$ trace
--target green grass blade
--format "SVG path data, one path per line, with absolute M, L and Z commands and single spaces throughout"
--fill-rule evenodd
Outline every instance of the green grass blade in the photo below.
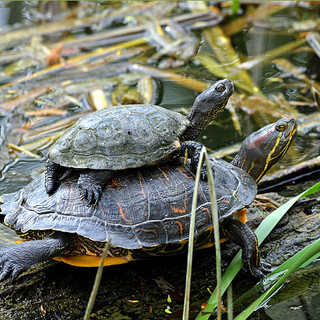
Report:
M 84 318 L 84 320 L 88 320 L 92 311 L 94 304 L 101 280 L 102 275 L 104 266 L 104 262 L 106 257 L 109 250 L 109 247 L 110 245 L 108 241 L 105 246 L 104 250 L 101 257 L 100 264 L 97 271 L 93 288 L 91 292 L 90 296 L 85 313 Z
M 255 285 L 255 286 L 245 293 L 235 301 L 235 305 L 243 304 L 243 301 L 252 300 L 252 297 L 265 288 L 265 290 L 269 289 L 276 281 L 280 279 L 283 274 L 289 269 L 291 265 L 300 259 L 304 255 L 305 251 L 301 250 L 295 255 L 289 259 L 264 278 L 263 283 L 259 283 Z M 315 256 L 311 254 L 314 252 L 310 252 L 309 255 L 312 258 L 305 260 L 307 261 L 300 265 L 300 268 L 303 268 L 316 259 L 320 256 L 320 252 L 316 252 Z M 306 248 L 315 244 L 313 243 Z
M 228 286 L 227 293 L 227 301 L 228 315 L 227 313 L 228 320 L 233 320 L 233 294 L 232 283 Z
M 231 11 L 233 15 L 237 14 L 237 13 L 240 8 L 240 0 L 232 0 Z
M 296 201 L 302 197 L 310 195 L 320 190 L 320 181 L 318 183 L 304 192 L 293 198 L 276 210 L 266 218 L 264 220 L 260 225 L 255 232 L 259 240 L 259 244 L 263 242 L 267 236 L 273 229 L 283 216 L 292 206 Z M 241 250 L 240 250 L 231 263 L 223 275 L 222 279 L 221 290 L 222 294 L 225 292 L 228 286 L 242 267 Z M 207 303 L 207 307 L 201 310 L 196 319 L 197 320 L 203 320 L 208 319 L 213 311 L 217 305 L 216 297 L 217 293 L 216 288 L 212 294 Z
M 304 192 L 293 198 L 279 208 L 274 211 L 274 212 L 264 219 L 256 230 L 255 232 L 258 238 L 259 245 L 262 243 L 269 234 L 284 215 L 292 206 L 297 200 L 301 198 L 319 191 L 320 189 L 320 182 L 318 182 L 318 183 Z
M 285 271 L 280 278 L 276 283 L 257 299 L 253 303 L 237 316 L 234 320 L 245 320 L 263 303 L 274 293 L 279 289 L 287 278 L 295 271 L 302 266 L 304 266 L 306 262 L 311 262 L 311 259 L 315 258 L 320 256 L 320 238 L 299 252 L 294 256 L 284 263 L 270 274 L 268 278 L 274 274 L 278 272 L 283 272 L 283 269 L 286 269 L 286 273 Z
M 222 282 L 221 273 L 221 256 L 219 226 L 218 228 L 219 224 L 218 209 L 217 205 L 215 188 L 214 184 L 214 180 L 208 155 L 204 146 L 204 152 L 207 170 L 210 196 L 211 206 L 212 218 L 213 226 L 215 226 L 213 230 L 214 232 L 215 249 L 216 257 L 216 276 L 217 286 L 216 284 L 217 292 L 217 319 L 220 320 L 221 318 L 221 280 Z
M 193 195 L 192 206 L 189 235 L 188 252 L 188 257 L 186 277 L 185 288 L 184 304 L 183 311 L 183 320 L 189 320 L 190 297 L 191 279 L 192 267 L 193 251 L 194 239 L 195 217 L 196 209 L 197 207 L 198 189 L 200 181 L 200 175 L 203 162 L 203 158 L 205 158 L 206 166 L 207 168 L 211 168 L 208 154 L 205 147 L 203 147 L 200 154 L 195 181 L 194 193 Z M 218 319 L 222 318 L 221 317 L 221 297 L 219 287 L 220 289 L 221 277 L 221 264 L 220 245 L 220 241 L 219 228 L 214 228 L 214 233 L 216 253 L 217 290 L 218 312 Z M 219 225 L 218 210 L 212 170 L 207 170 L 210 196 L 212 217 L 213 225 Z
M 196 209 L 197 207 L 198 189 L 200 181 L 200 176 L 204 155 L 205 149 L 202 149 L 200 154 L 199 161 L 196 174 L 194 190 L 192 202 L 192 207 L 190 221 L 189 237 L 188 248 L 188 256 L 186 276 L 185 289 L 184 302 L 183 311 L 183 315 L 182 320 L 189 320 L 190 299 L 191 279 L 192 269 L 193 249 L 194 239 L 195 217 Z

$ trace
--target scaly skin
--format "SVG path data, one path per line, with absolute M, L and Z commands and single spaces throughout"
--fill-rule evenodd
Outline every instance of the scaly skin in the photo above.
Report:
M 113 176 L 115 172 L 110 170 L 90 170 L 87 172 L 81 172 L 79 176 L 78 182 L 78 186 L 80 189 L 83 198 L 87 200 L 89 204 L 93 203 L 97 204 L 101 196 L 103 188 L 106 184 Z
M 220 114 L 225 108 L 227 104 L 228 100 L 234 91 L 234 87 L 232 83 L 229 79 L 225 79 L 219 81 L 214 84 L 197 96 L 191 109 L 187 117 L 190 122 L 190 124 L 180 138 L 181 141 L 195 140 L 199 136 L 201 132 L 213 119 L 217 118 Z
M 46 191 L 48 194 L 52 194 L 56 189 L 58 185 L 58 182 L 63 175 L 66 169 L 66 168 L 63 167 L 53 162 L 49 159 L 48 159 L 46 163 L 45 180 L 45 185 Z
M 67 240 L 68 236 L 61 233 L 57 233 L 50 237 L 41 240 L 27 241 L 13 246 L 1 249 L 0 254 L 0 268 L 1 266 L 0 281 L 1 281 L 11 276 L 11 281 L 23 272 L 31 269 L 47 262 L 51 259 L 68 251 L 70 244 Z

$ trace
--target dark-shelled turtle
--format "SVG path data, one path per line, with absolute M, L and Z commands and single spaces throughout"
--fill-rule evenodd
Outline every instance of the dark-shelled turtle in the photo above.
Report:
M 18 235 L 26 241 L 0 250 L 0 281 L 9 276 L 13 278 L 20 273 L 55 257 L 67 263 L 80 266 L 92 266 L 98 264 L 105 244 L 109 242 L 109 253 L 104 265 L 121 264 L 132 260 L 163 255 L 174 254 L 185 251 L 188 241 L 190 216 L 194 186 L 194 175 L 185 167 L 177 164 L 167 163 L 162 166 L 148 167 L 123 171 L 107 184 L 98 205 L 88 205 L 86 201 L 80 197 L 80 190 L 76 187 L 77 179 L 71 178 L 63 182 L 51 197 L 46 193 L 43 175 L 18 192 L 2 196 L 1 215 L 6 225 L 14 229 Z M 224 160 L 211 158 L 211 168 L 214 173 L 221 230 L 224 236 L 242 247 L 244 266 L 256 277 L 262 276 L 256 237 L 246 225 L 240 221 L 243 216 L 240 212 L 254 200 L 257 188 L 256 184 L 266 171 L 284 155 L 295 137 L 296 123 L 292 118 L 284 118 L 250 135 L 243 143 L 239 152 L 230 164 Z M 198 204 L 196 212 L 195 248 L 203 248 L 212 245 L 213 228 L 208 183 L 202 180 L 199 187 Z M 238 213 L 238 219 L 233 218 Z
M 170 158 L 175 154 L 188 150 L 188 155 L 192 161 L 192 168 L 196 167 L 202 144 L 194 141 L 206 125 L 223 111 L 234 89 L 232 82 L 226 79 L 217 82 L 197 96 L 191 110 L 187 116 L 158 106 L 150 105 L 125 105 L 106 108 L 89 114 L 81 118 L 63 134 L 49 150 L 46 172 L 46 189 L 49 194 L 53 193 L 59 182 L 65 175 L 67 168 L 82 169 L 77 182 L 82 194 L 90 202 L 98 201 L 101 191 L 106 182 L 110 180 L 116 170 L 142 167 L 146 165 L 153 165 Z

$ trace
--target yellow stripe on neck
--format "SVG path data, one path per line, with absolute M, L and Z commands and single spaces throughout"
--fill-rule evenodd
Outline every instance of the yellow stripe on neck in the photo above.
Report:
M 277 140 L 276 138 L 276 143 L 274 145 L 273 149 L 269 153 L 266 159 L 265 165 L 263 170 L 258 177 L 256 181 L 259 181 L 264 174 L 268 168 L 268 166 L 271 160 L 272 160 L 272 156 L 274 153 L 274 152 L 278 145 L 280 140 L 281 140 L 282 134 L 283 133 L 279 134 Z

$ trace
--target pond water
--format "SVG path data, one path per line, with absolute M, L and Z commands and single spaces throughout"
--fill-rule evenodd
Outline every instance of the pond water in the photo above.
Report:
M 1 2 L 0 23 L 4 31 L 0 33 L 0 108 L 3 103 L 8 107 L 2 109 L 0 123 L 0 167 L 1 171 L 0 194 L 14 192 L 26 185 L 44 169 L 46 151 L 58 134 L 83 114 L 96 109 L 95 91 L 104 95 L 103 103 L 147 103 L 136 87 L 147 77 L 147 83 L 157 94 L 152 94 L 151 101 L 164 107 L 185 113 L 191 108 L 194 99 L 207 85 L 221 78 L 231 78 L 237 89 L 224 113 L 206 128 L 199 139 L 213 152 L 225 150 L 225 159 L 230 160 L 235 152 L 228 151 L 255 130 L 286 115 L 295 117 L 299 125 L 298 137 L 288 153 L 273 170 L 285 169 L 320 155 L 320 118 L 319 106 L 320 82 L 320 53 L 315 48 L 320 42 L 318 20 L 320 8 L 316 3 L 266 3 L 260 6 L 252 4 L 243 5 L 238 15 L 230 16 L 230 8 L 203 2 L 145 4 L 141 2 L 104 4 L 79 2 L 79 12 L 76 7 L 65 8 L 57 6 L 50 9 L 28 3 L 18 10 L 13 7 L 19 3 Z M 294 274 L 285 286 L 261 309 L 251 319 L 283 319 L 284 314 L 288 315 L 287 319 L 319 319 L 319 261 Z M 159 31 L 160 22 L 167 17 L 174 17 L 208 11 L 212 16 L 203 20 L 193 17 L 197 22 L 186 21 L 183 29 L 176 20 Z M 57 50 L 58 62 L 70 62 L 69 67 L 51 68 L 47 65 L 49 52 L 58 47 L 61 42 L 65 49 Z M 6 245 L 14 239 L 12 233 L 1 226 L 0 233 L 0 245 Z M 119 45 L 122 36 L 128 48 L 120 47 L 112 51 L 100 53 L 97 48 L 115 45 Z M 128 27 L 116 41 L 107 33 L 121 27 Z M 23 12 L 16 19 L 26 18 L 24 27 L 14 24 L 13 12 Z M 220 24 L 211 26 L 216 14 L 226 16 Z M 136 34 L 127 38 L 127 33 L 138 26 L 145 26 L 142 32 L 137 29 Z M 22 33 L 23 28 L 29 28 L 34 36 L 25 38 Z M 48 22 L 55 24 L 50 30 L 41 28 Z M 39 157 L 34 158 L 24 153 L 25 149 Z M 137 73 L 132 67 L 136 64 L 142 66 Z M 127 45 L 132 40 L 141 41 L 136 45 Z M 68 22 L 77 18 L 78 27 Z M 99 40 L 93 37 L 100 34 L 106 35 Z M 193 55 L 186 52 L 194 45 Z M 7 144 L 23 147 L 18 149 Z M 79 62 L 73 57 L 80 57 Z

